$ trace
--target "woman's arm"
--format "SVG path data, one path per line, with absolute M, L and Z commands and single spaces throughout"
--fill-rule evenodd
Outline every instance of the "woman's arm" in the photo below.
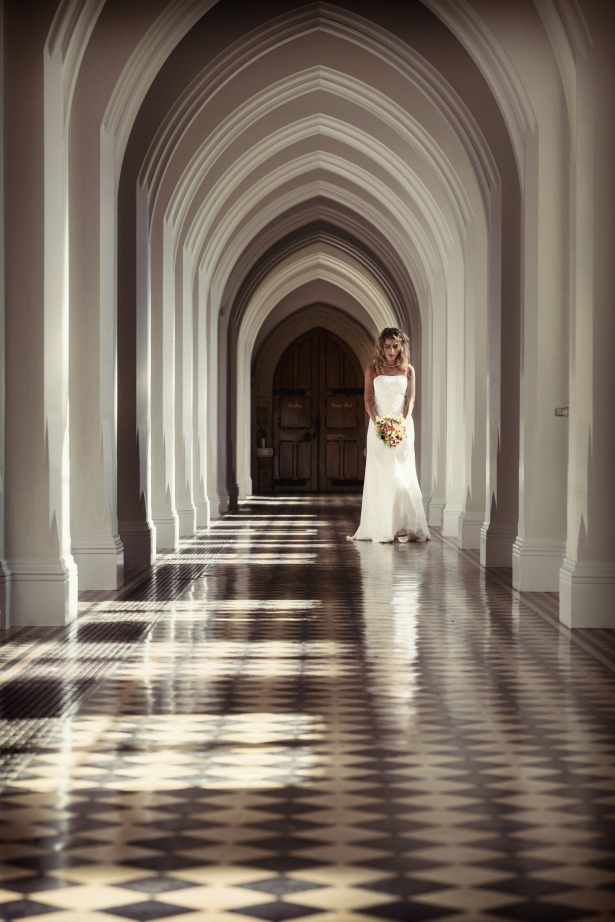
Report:
M 415 402 L 415 395 L 416 389 L 414 368 L 410 365 L 407 373 L 408 381 L 405 400 L 404 412 L 403 414 L 405 419 L 412 413 Z
M 377 416 L 375 404 L 374 385 L 374 373 L 372 367 L 367 367 L 365 374 L 364 399 L 366 411 L 373 423 Z

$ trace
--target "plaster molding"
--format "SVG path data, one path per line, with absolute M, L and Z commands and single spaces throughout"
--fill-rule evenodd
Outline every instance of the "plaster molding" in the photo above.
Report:
M 481 545 L 481 533 L 484 522 L 484 513 L 462 511 L 459 515 L 458 520 L 458 547 L 466 549 L 479 549 Z
M 212 240 L 208 250 L 199 254 L 199 265 L 215 266 L 207 274 L 208 281 L 217 290 L 223 290 L 235 264 L 250 241 L 258 237 L 261 228 L 277 220 L 280 215 L 320 195 L 363 215 L 368 206 L 365 199 L 350 191 L 325 180 L 307 182 L 286 192 L 280 197 L 269 202 L 259 201 L 259 211 L 248 218 L 244 215 L 237 225 L 242 209 L 239 205 L 231 209 L 221 226 L 216 239 Z M 411 274 L 418 286 L 425 290 L 429 289 L 430 277 L 426 270 L 426 264 L 419 259 L 412 248 L 408 248 L 408 235 L 391 220 L 391 215 L 380 214 L 375 209 L 370 212 L 370 221 L 381 234 L 388 236 L 391 245 L 399 254 L 403 253 Z
M 79 582 L 79 590 L 106 589 L 118 589 L 123 585 L 124 567 L 124 546 L 118 534 L 88 537 L 72 536 L 72 553 L 78 568 Z
M 459 520 L 463 510 L 459 504 L 446 503 L 443 510 L 442 519 L 442 535 L 454 538 L 458 541 L 459 533 Z
M 512 568 L 512 551 L 517 533 L 517 524 L 492 524 L 488 522 L 482 526 L 480 540 L 480 563 L 484 568 L 499 567 Z
M 6 563 L 10 573 L 11 595 L 10 626 L 38 625 L 42 626 L 65 625 L 76 619 L 78 608 L 77 567 L 72 558 L 9 558 Z
M 153 514 L 152 518 L 156 531 L 156 553 L 179 550 L 179 518 L 175 510 L 172 514 L 162 515 Z
M 129 521 L 125 520 L 118 523 L 118 531 L 124 547 L 125 566 L 152 566 L 156 560 L 156 529 L 153 522 L 140 520 L 136 521 Z
M 578 561 L 566 557 L 560 571 L 559 587 L 560 595 L 560 620 L 569 628 L 602 628 L 611 629 L 615 628 L 615 565 L 610 561 Z
M 557 592 L 559 588 L 559 574 L 565 551 L 565 542 L 559 542 L 548 539 L 540 539 L 517 536 L 513 545 L 512 556 L 513 575 L 512 580 L 513 587 L 519 591 L 550 592 Z
M 285 163 L 262 177 L 251 185 L 249 201 L 250 211 L 257 216 L 248 220 L 244 197 L 239 197 L 229 205 L 227 198 L 232 189 L 221 183 L 225 191 L 214 200 L 210 195 L 201 203 L 186 242 L 186 247 L 194 254 L 195 262 L 212 266 L 211 276 L 221 275 L 218 265 L 224 250 L 228 266 L 229 253 L 238 251 L 237 244 L 227 249 L 230 242 L 247 235 L 237 230 L 250 223 L 255 236 L 262 225 L 272 219 L 268 211 L 273 208 L 279 214 L 302 199 L 298 197 L 305 187 L 292 186 L 290 192 L 286 188 L 291 180 L 304 181 L 304 177 L 315 174 L 316 180 L 309 180 L 310 197 L 327 193 L 334 200 L 354 199 L 354 210 L 364 214 L 368 208 L 371 220 L 379 226 L 391 229 L 394 218 L 399 228 L 399 252 L 407 252 L 409 237 L 420 258 L 415 260 L 422 268 L 422 276 L 432 277 L 445 262 L 450 251 L 441 235 L 432 224 L 429 212 L 418 210 L 414 214 L 412 202 L 402 200 L 397 192 L 382 180 L 376 180 L 373 174 L 345 159 L 318 150 Z M 349 182 L 363 193 L 360 198 L 353 189 L 344 190 Z M 221 289 L 225 283 L 219 280 L 214 283 Z M 382 216 L 377 223 L 378 210 Z
M 428 513 L 428 523 L 429 527 L 442 528 L 443 522 L 443 515 L 446 502 L 443 497 L 432 497 L 429 502 Z
M 178 532 L 180 538 L 186 538 L 194 536 L 196 532 L 196 506 L 192 503 L 181 504 L 179 502 L 176 507 L 178 524 Z
M 430 10 L 451 30 L 471 56 L 485 78 L 497 101 L 506 123 L 512 140 L 519 172 L 523 173 L 525 135 L 536 130 L 536 120 L 532 105 L 524 85 L 516 69 L 497 38 L 485 22 L 467 0 L 423 0 Z

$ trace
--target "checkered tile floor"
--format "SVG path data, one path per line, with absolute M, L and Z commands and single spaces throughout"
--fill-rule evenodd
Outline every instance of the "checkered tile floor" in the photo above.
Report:
M 359 496 L 252 501 L 160 562 L 154 573 L 137 574 L 120 593 L 83 595 L 81 617 L 72 629 L 10 631 L 0 647 L 1 792 L 0 797 L 0 918 L 57 922 L 109 922 L 114 919 L 213 922 L 310 919 L 320 922 L 531 920 L 535 922 L 615 918 L 615 666 L 613 632 L 569 632 L 558 626 L 549 596 L 520 596 L 509 588 L 505 571 L 489 574 L 436 533 L 428 544 L 376 545 L 346 541 L 358 521 Z

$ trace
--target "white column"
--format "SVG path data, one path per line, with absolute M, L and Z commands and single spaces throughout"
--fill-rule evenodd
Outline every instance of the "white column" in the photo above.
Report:
M 487 444 L 486 518 L 481 535 L 481 564 L 486 567 L 511 567 L 513 545 L 518 531 L 519 455 L 519 391 L 520 371 L 519 364 L 520 342 L 519 318 L 520 304 L 520 208 L 518 187 L 511 183 L 491 195 L 488 214 L 489 237 L 488 282 L 489 287 L 488 352 L 489 358 L 487 374 L 488 399 L 487 420 L 488 427 Z
M 193 365 L 195 397 L 193 407 L 193 423 L 196 440 L 194 455 L 194 473 L 193 477 L 197 527 L 210 527 L 211 513 L 207 490 L 207 398 L 208 394 L 207 375 L 208 362 L 207 341 L 207 318 L 206 289 L 200 268 L 196 276 L 193 300 L 194 352 L 195 356 Z
M 156 529 L 151 517 L 152 492 L 151 449 L 151 335 L 148 258 L 149 247 L 146 194 L 138 187 L 135 212 L 134 196 L 118 194 L 117 235 L 118 267 L 118 477 L 118 522 L 127 566 L 141 567 L 153 564 L 156 559 Z
M 523 308 L 521 334 L 520 462 L 519 532 L 513 548 L 513 587 L 525 591 L 557 591 L 565 547 L 567 437 L 561 422 L 554 415 L 554 408 L 565 402 L 568 394 L 565 265 L 566 192 L 565 143 L 562 131 L 563 116 L 554 93 L 549 110 L 545 105 L 537 112 L 541 135 L 526 139 L 523 193 Z
M 465 246 L 465 303 L 467 307 L 465 311 L 464 401 L 465 456 L 466 488 L 458 524 L 458 545 L 462 548 L 479 549 L 481 532 L 485 519 L 486 401 L 487 355 L 487 249 L 484 228 L 474 227 L 467 228 Z
M 615 390 L 615 363 L 612 356 L 615 339 L 615 274 L 612 249 L 615 238 L 614 200 L 615 124 L 611 94 L 613 18 L 608 11 L 594 23 L 596 44 L 590 60 L 579 62 L 574 131 L 573 135 L 571 233 L 572 294 L 570 323 L 571 363 L 569 418 L 557 420 L 562 429 L 568 428 L 569 454 L 566 557 L 560 572 L 560 619 L 571 628 L 615 628 L 615 428 L 613 424 L 613 394 Z
M 443 514 L 442 535 L 458 538 L 459 519 L 462 512 L 466 489 L 464 397 L 464 351 L 465 311 L 463 257 L 461 253 L 455 253 L 450 256 L 447 278 L 446 376 L 446 503 Z
M 193 500 L 193 437 L 192 422 L 193 400 L 193 341 L 191 275 L 190 261 L 180 248 L 175 265 L 175 345 L 176 367 L 175 412 L 176 416 L 175 435 L 176 468 L 175 493 L 180 537 L 190 537 L 196 533 L 196 510 Z
M 152 514 L 156 530 L 158 550 L 176 550 L 179 546 L 179 522 L 175 501 L 175 335 L 175 294 L 173 248 L 173 231 L 166 221 L 154 221 L 149 240 L 150 279 L 149 292 L 151 308 L 151 332 L 152 342 L 151 391 L 152 411 L 151 422 L 152 444 Z
M 4 231 L 5 215 L 4 189 L 5 183 L 4 148 L 5 141 L 4 114 L 4 4 L 0 1 L 0 361 L 2 365 L 0 369 L 0 631 L 8 628 L 8 613 L 10 605 L 10 579 L 7 565 L 4 558 L 5 550 L 4 526 L 5 520 L 4 486 L 5 480 L 5 457 L 4 442 L 5 420 L 5 383 L 4 366 L 5 344 L 5 276 L 4 269 L 5 235 Z
M 6 263 L 5 268 L 6 290 L 6 548 L 8 568 L 11 572 L 11 625 L 62 625 L 73 619 L 77 612 L 77 570 L 70 549 L 68 373 L 67 196 L 63 82 L 60 55 L 51 54 L 44 46 L 49 28 L 48 9 L 9 2 L 5 10 L 6 96 Z
M 124 573 L 124 548 L 118 533 L 117 506 L 117 388 L 116 375 L 117 329 L 115 294 L 117 280 L 115 247 L 103 247 L 107 209 L 112 228 L 115 222 L 116 189 L 114 172 L 101 171 L 114 157 L 114 151 L 101 151 L 100 116 L 106 98 L 95 99 L 96 84 L 84 79 L 76 91 L 71 114 L 70 179 L 70 284 L 71 339 L 70 394 L 71 418 L 71 526 L 73 555 L 78 565 L 80 589 L 115 589 L 122 585 Z
M 240 332 L 238 336 L 236 351 L 237 359 L 237 406 L 235 432 L 236 446 L 237 482 L 239 499 L 243 500 L 252 494 L 252 481 L 250 469 L 251 425 L 251 369 L 250 357 L 244 335 Z
M 228 335 L 229 321 L 228 315 L 222 311 L 217 311 L 218 321 L 217 340 L 218 350 L 217 387 L 217 490 L 220 503 L 220 512 L 224 513 L 230 510 L 234 498 L 235 484 L 229 483 L 229 452 L 234 452 L 235 448 L 231 414 L 231 396 L 229 392 L 229 339 Z
M 228 493 L 220 492 L 219 473 L 219 438 L 220 388 L 224 388 L 224 382 L 220 380 L 218 314 L 218 305 L 214 298 L 211 287 L 205 282 L 207 289 L 207 311 L 208 385 L 207 416 L 206 421 L 207 469 L 208 474 L 207 491 L 210 503 L 211 518 L 216 518 L 228 510 Z
M 431 421 L 431 465 L 430 496 L 428 512 L 428 523 L 430 527 L 442 527 L 446 490 L 446 470 L 444 446 L 446 442 L 446 354 L 441 345 L 446 342 L 446 293 L 443 279 L 437 279 L 432 286 L 431 298 L 427 293 L 419 297 L 421 303 L 425 303 L 431 320 L 430 359 L 423 366 L 429 368 L 431 382 L 430 391 L 430 403 L 427 408 L 423 403 L 423 420 L 428 413 Z

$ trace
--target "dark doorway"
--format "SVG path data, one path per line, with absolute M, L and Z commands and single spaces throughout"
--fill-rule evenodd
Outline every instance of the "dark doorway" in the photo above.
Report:
M 322 328 L 315 328 L 297 339 L 288 347 L 278 362 L 273 379 L 273 492 L 327 492 L 356 491 L 362 489 L 365 463 L 364 455 L 366 416 L 363 399 L 363 373 L 352 350 L 333 334 Z

